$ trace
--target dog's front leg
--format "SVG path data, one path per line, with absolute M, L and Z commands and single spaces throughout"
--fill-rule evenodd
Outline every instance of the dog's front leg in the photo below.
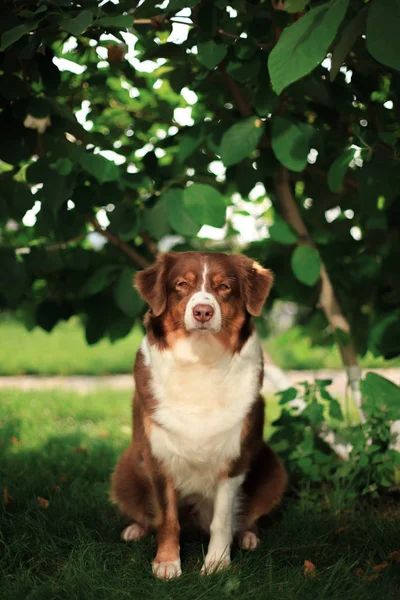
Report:
M 213 516 L 210 528 L 210 540 L 206 557 L 202 569 L 202 573 L 209 573 L 224 568 L 230 564 L 230 549 L 233 537 L 233 524 L 235 501 L 244 478 L 242 475 L 237 477 L 221 479 L 218 483 L 214 500 L 214 507 Z
M 170 479 L 166 478 L 163 491 L 164 499 L 163 497 L 162 521 L 157 531 L 157 553 L 152 566 L 154 575 L 161 579 L 169 579 L 177 577 L 181 575 L 180 549 L 179 540 L 180 530 L 178 512 L 178 502 L 177 493 Z

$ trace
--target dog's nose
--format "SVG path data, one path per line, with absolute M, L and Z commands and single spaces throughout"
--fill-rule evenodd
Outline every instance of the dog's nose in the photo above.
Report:
M 203 323 L 209 321 L 212 317 L 214 313 L 214 310 L 211 305 L 205 304 L 199 304 L 193 307 L 193 315 L 196 320 Z

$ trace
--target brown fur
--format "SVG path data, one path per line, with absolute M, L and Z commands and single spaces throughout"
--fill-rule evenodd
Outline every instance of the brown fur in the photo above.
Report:
M 112 478 L 112 497 L 126 516 L 146 529 L 156 529 L 158 548 L 155 562 L 175 561 L 179 556 L 179 534 L 178 495 L 168 474 L 168 465 L 160 464 L 152 454 L 149 441 L 152 428 L 159 426 L 151 419 L 157 405 L 149 386 L 151 371 L 146 365 L 141 351 L 139 350 L 134 369 L 136 387 L 133 410 L 133 441 L 120 458 Z M 200 288 L 203 254 L 189 253 L 170 253 L 160 256 L 155 264 L 137 275 L 136 286 L 151 308 L 144 319 L 149 344 L 156 344 L 161 351 L 172 347 L 180 337 L 189 335 L 184 328 L 183 321 L 186 305 L 192 293 Z M 271 287 L 273 278 L 271 272 L 244 256 L 228 256 L 218 253 L 207 255 L 210 286 L 221 308 L 223 326 L 221 332 L 215 335 L 230 353 L 239 352 L 253 331 L 252 315 L 258 315 Z M 234 477 L 242 473 L 246 475 L 243 486 L 244 496 L 243 531 L 256 531 L 256 522 L 259 517 L 270 512 L 279 502 L 286 488 L 287 478 L 285 471 L 277 456 L 263 441 L 264 403 L 261 396 L 257 396 L 244 422 L 241 437 L 241 454 L 227 469 L 221 469 L 221 477 Z M 260 364 L 260 390 L 263 377 L 263 365 Z

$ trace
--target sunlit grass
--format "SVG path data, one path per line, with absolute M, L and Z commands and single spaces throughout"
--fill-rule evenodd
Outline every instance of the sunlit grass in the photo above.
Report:
M 0 597 L 4 600 L 82 599 L 195 600 L 234 598 L 249 600 L 285 600 L 289 599 L 308 600 L 397 600 L 400 587 L 400 569 L 388 555 L 399 548 L 400 522 L 398 509 L 378 510 L 368 504 L 353 506 L 333 506 L 328 500 L 299 500 L 289 496 L 278 513 L 262 530 L 262 547 L 251 555 L 234 549 L 232 567 L 219 575 L 204 578 L 199 572 L 207 540 L 198 535 L 182 536 L 183 575 L 181 579 L 165 583 L 152 578 L 150 564 L 155 552 L 155 539 L 152 535 L 138 544 L 125 545 L 118 539 L 123 522 L 108 499 L 109 478 L 119 454 L 130 441 L 130 393 L 103 389 L 86 395 L 68 392 L 0 391 L 0 482 L 5 502 L 0 503 Z M 316 566 L 315 577 L 304 576 L 304 563 L 307 559 Z M 278 409 L 275 400 L 268 402 L 267 417 L 271 419 Z M 373 566 L 387 562 L 382 571 L 375 571 Z

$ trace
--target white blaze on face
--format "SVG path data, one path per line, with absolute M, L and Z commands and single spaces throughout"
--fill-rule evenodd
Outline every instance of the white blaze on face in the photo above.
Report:
M 185 312 L 184 321 L 187 331 L 192 331 L 199 330 L 200 325 L 203 328 L 199 331 L 218 333 L 221 329 L 222 320 L 220 307 L 216 299 L 212 293 L 206 290 L 206 283 L 208 271 L 208 265 L 205 261 L 202 273 L 201 291 L 194 293 L 187 304 Z M 206 304 L 211 306 L 215 312 L 209 322 L 201 324 L 193 317 L 193 308 L 199 304 Z

